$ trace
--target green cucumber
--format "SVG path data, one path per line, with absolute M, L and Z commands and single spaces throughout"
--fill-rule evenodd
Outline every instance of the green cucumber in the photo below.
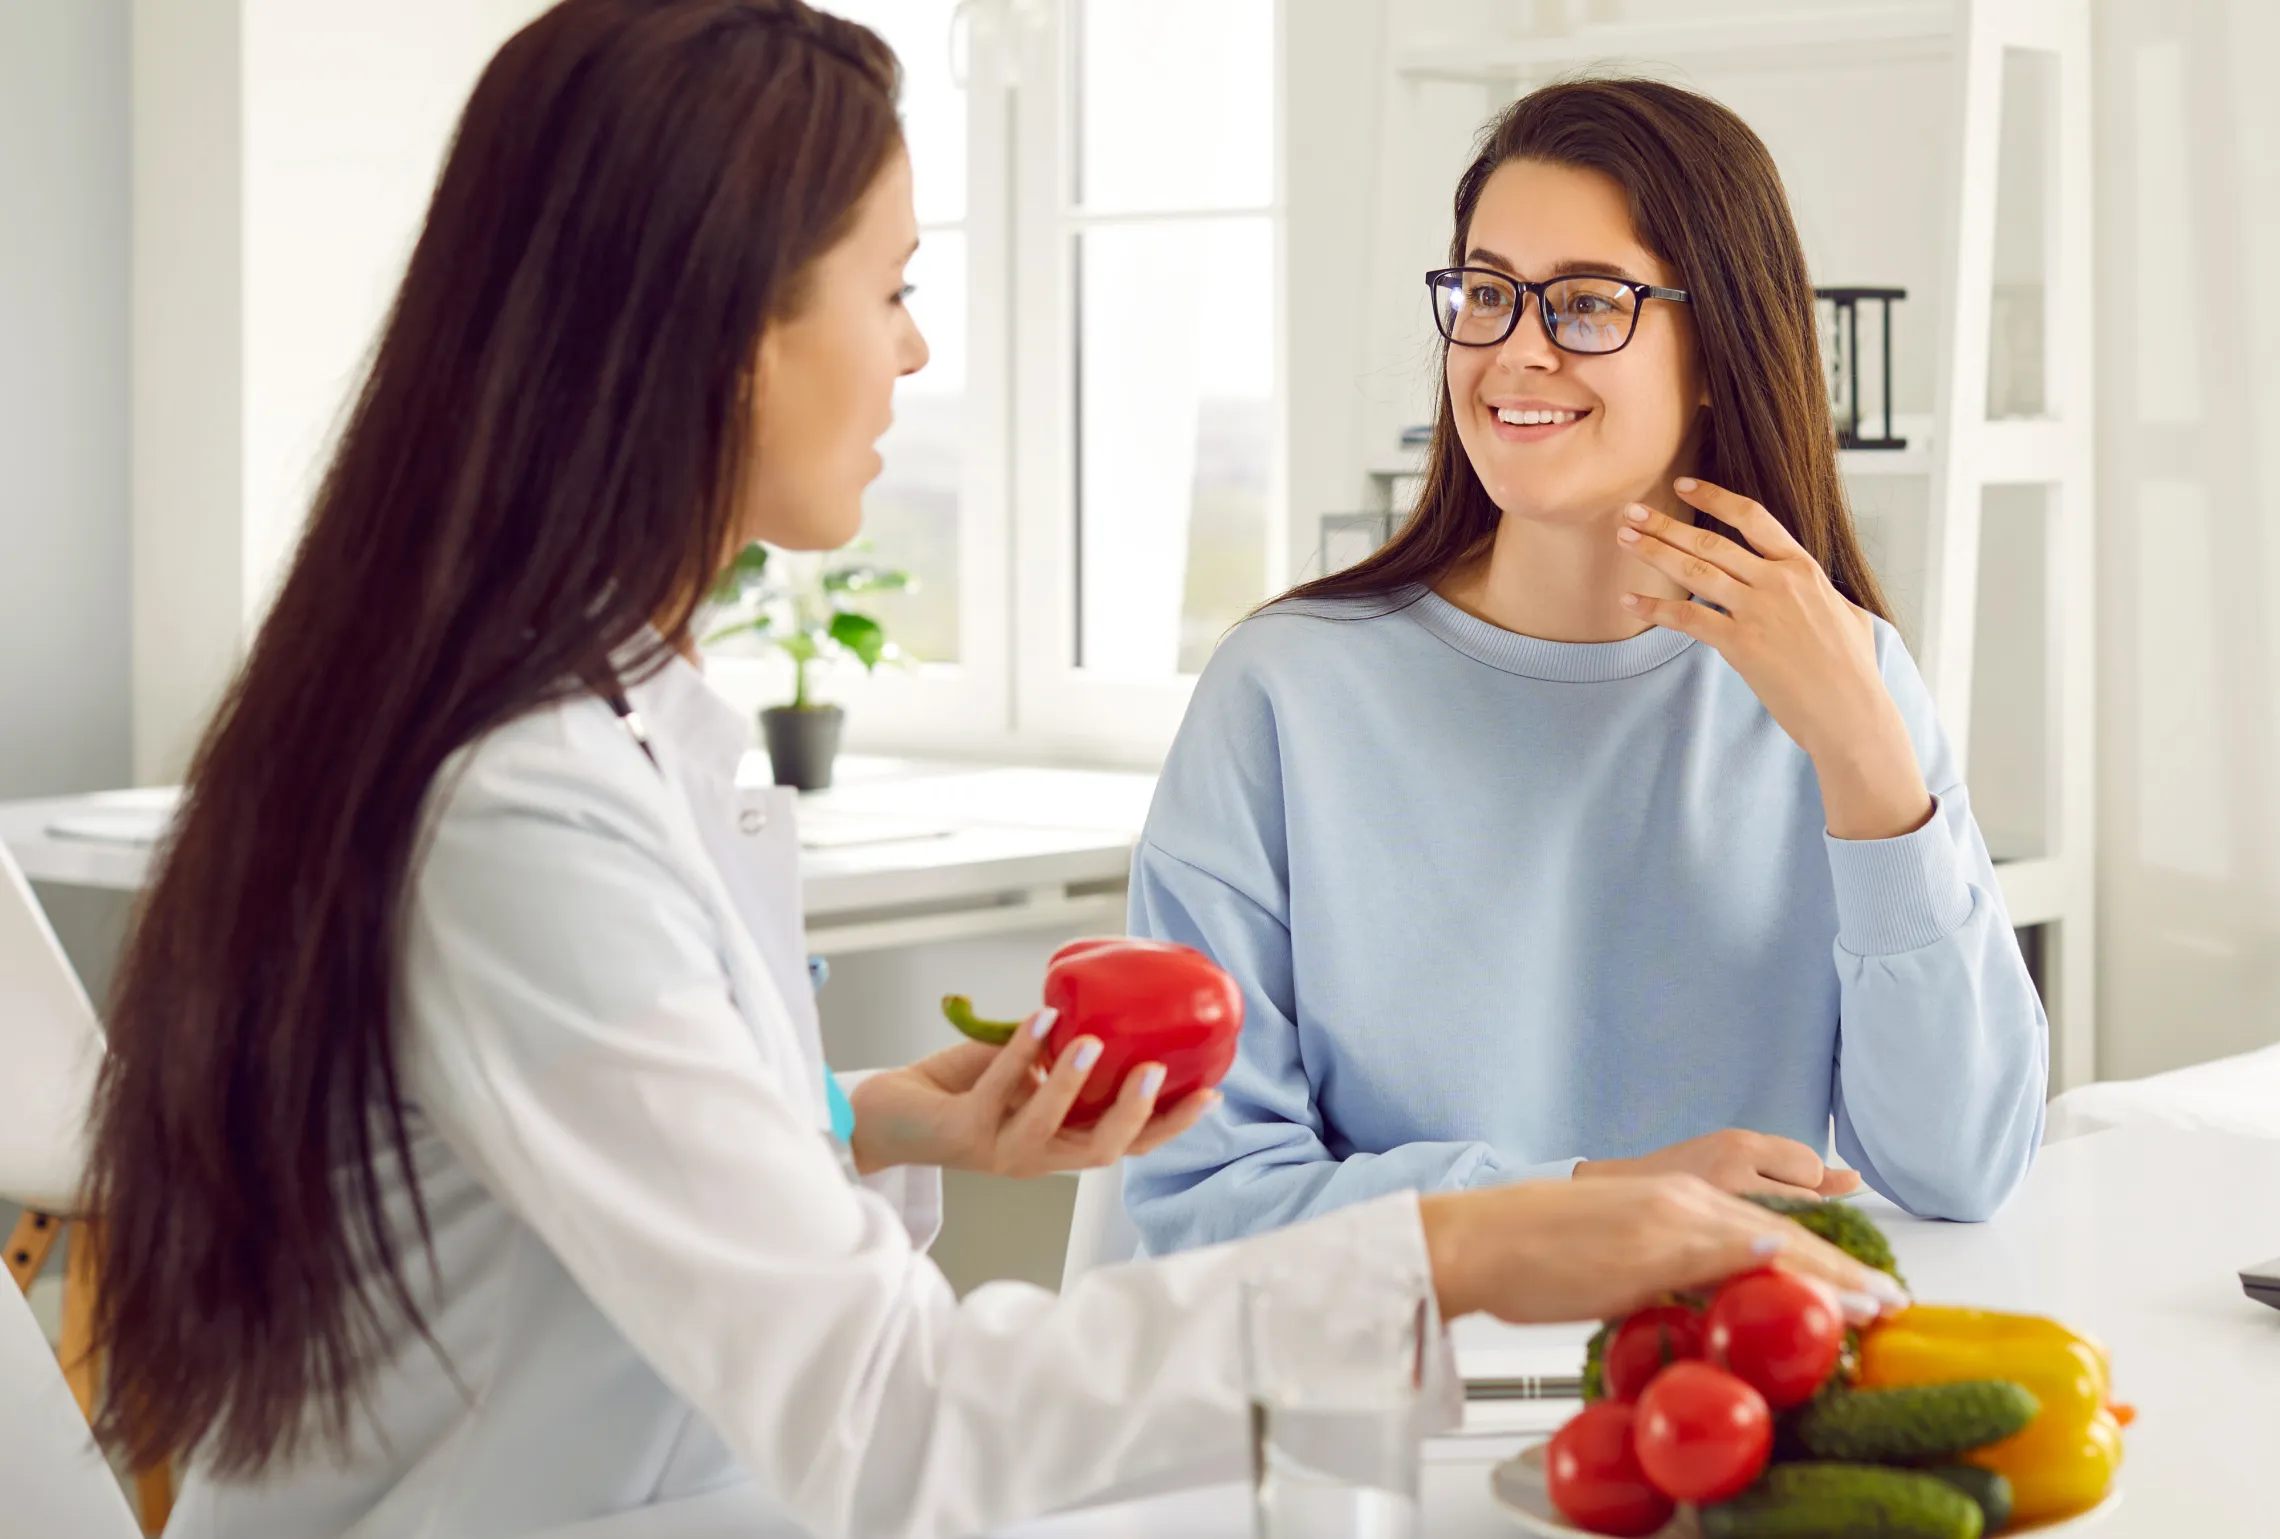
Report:
M 1730 1501 L 1700 1509 L 1703 1539 L 1980 1539 L 1984 1531 L 1982 1509 L 1965 1493 L 1927 1474 L 1858 1464 L 1807 1463 L 1772 1466 L 1756 1486 Z
M 1861 1263 L 1901 1279 L 1889 1240 L 1877 1224 L 1857 1207 L 1844 1201 L 1791 1197 L 1769 1194 L 1747 1194 L 1747 1200 L 1791 1219 Z
M 1941 1384 L 1836 1393 L 1814 1401 L 1797 1420 L 1795 1430 L 1799 1444 L 1816 1459 L 1868 1463 L 1914 1463 L 1939 1460 L 2007 1438 L 2029 1425 L 2040 1404 L 2024 1387 L 2005 1380 L 1977 1380 Z
M 1999 1473 L 1974 1466 L 1957 1464 L 1927 1468 L 1924 1473 L 1960 1490 L 1980 1507 L 1983 1518 L 1983 1532 L 1991 1535 L 1997 1533 L 2008 1524 L 2013 1508 L 2013 1493 L 2007 1478 Z

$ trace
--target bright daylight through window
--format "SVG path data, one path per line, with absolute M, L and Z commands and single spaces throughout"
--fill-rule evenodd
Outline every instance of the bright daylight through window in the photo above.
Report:
M 865 501 L 866 559 L 911 573 L 914 591 L 877 596 L 875 612 L 917 666 L 871 680 L 834 676 L 860 734 L 896 745 L 1153 753 L 1163 747 L 1189 684 L 1221 636 L 1284 577 L 1279 434 L 1275 0 L 824 0 L 828 7 L 878 29 L 900 56 L 921 234 L 911 307 L 933 350 L 930 367 L 899 385 L 881 474 Z

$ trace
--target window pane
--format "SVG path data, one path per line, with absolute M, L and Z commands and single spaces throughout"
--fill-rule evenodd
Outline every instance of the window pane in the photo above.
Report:
M 894 424 L 879 444 L 885 467 L 864 498 L 864 534 L 879 562 L 910 572 L 918 585 L 909 593 L 879 595 L 870 607 L 905 651 L 922 661 L 950 662 L 958 659 L 959 624 L 958 601 L 959 514 L 967 443 L 967 260 L 964 234 L 954 231 L 927 232 L 906 273 L 915 290 L 908 302 L 931 350 L 928 366 L 896 384 Z
M 1076 202 L 1088 211 L 1260 207 L 1273 201 L 1274 0 L 1079 0 L 1074 10 L 1078 43 L 1078 138 Z
M 879 33 L 898 55 L 903 71 L 901 109 L 913 165 L 917 216 L 922 224 L 955 223 L 965 218 L 967 179 L 967 95 L 952 73 L 952 45 L 964 49 L 964 36 L 953 38 L 952 19 L 958 0 L 825 0 L 820 8 L 857 21 Z
M 953 17 L 958 0 L 825 0 L 824 8 L 875 29 L 897 53 L 903 72 L 901 112 L 912 159 L 916 212 L 925 233 L 906 274 L 916 290 L 908 303 L 932 351 L 928 367 L 896 385 L 894 425 L 879 444 L 885 467 L 865 496 L 864 539 L 874 560 L 914 576 L 913 592 L 880 594 L 866 604 L 906 653 L 925 662 L 958 661 L 960 514 L 967 452 L 968 274 L 965 235 L 955 227 L 967 212 L 967 94 L 953 73 Z
M 1078 237 L 1078 665 L 1101 672 L 1144 677 L 1197 672 L 1225 631 L 1265 595 L 1272 426 L 1275 273 L 1271 221 L 1262 218 L 1125 224 L 1089 230 Z

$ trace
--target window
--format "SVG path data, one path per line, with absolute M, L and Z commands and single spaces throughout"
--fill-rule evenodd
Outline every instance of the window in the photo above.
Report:
M 868 679 L 835 672 L 828 687 L 849 705 L 851 740 L 873 747 L 1147 760 L 1167 746 L 1197 672 L 1228 627 L 1285 580 L 1275 0 L 822 0 L 880 32 L 900 55 L 921 235 L 912 308 L 933 349 L 930 367 L 898 386 L 895 425 L 880 447 L 887 466 L 866 500 L 866 535 L 876 559 L 912 571 L 918 590 L 883 601 L 880 616 L 917 665 Z M 769 689 L 768 664 L 719 658 L 723 686 L 757 700 Z

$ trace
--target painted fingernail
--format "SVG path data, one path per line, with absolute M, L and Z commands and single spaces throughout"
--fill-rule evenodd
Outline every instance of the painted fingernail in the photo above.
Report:
M 1165 1082 L 1167 1071 L 1165 1065 L 1150 1065 L 1144 1073 L 1141 1086 L 1143 1098 L 1153 1100 L 1158 1096 Z
M 1769 1257 L 1779 1253 L 1784 1247 L 1784 1238 L 1773 1234 L 1764 1234 L 1753 1239 L 1750 1248 L 1753 1255 L 1762 1258 Z
M 1880 1303 L 1894 1309 L 1905 1308 L 1912 1302 L 1912 1297 L 1898 1280 L 1881 1271 L 1869 1271 L 1866 1281 L 1866 1291 Z
M 1634 609 L 1639 607 L 1639 599 L 1637 595 L 1627 593 L 1622 596 L 1621 601 L 1625 608 Z
M 1684 492 L 1696 489 L 1698 483 L 1694 477 L 1680 477 L 1675 480 L 1674 485 L 1675 489 Z
M 1642 537 L 1639 531 L 1630 528 L 1620 529 L 1618 536 L 1620 542 L 1627 544 L 1636 544 Z
M 1633 504 L 1625 508 L 1625 517 L 1634 522 L 1643 524 L 1649 520 L 1650 510 L 1643 505 Z
M 1846 1318 L 1853 1323 L 1862 1324 L 1876 1320 L 1883 1312 L 1883 1307 L 1877 1299 L 1865 1293 L 1841 1290 L 1836 1293 L 1836 1298 Z
M 1030 1027 L 1032 1036 L 1040 1040 L 1048 1036 L 1058 1019 L 1058 1010 L 1052 1007 L 1047 1007 L 1040 1010 L 1032 1019 Z
M 1088 1037 L 1081 1040 L 1076 1049 L 1075 1066 L 1081 1072 L 1087 1072 L 1097 1063 L 1103 1051 L 1103 1044 L 1100 1039 Z

